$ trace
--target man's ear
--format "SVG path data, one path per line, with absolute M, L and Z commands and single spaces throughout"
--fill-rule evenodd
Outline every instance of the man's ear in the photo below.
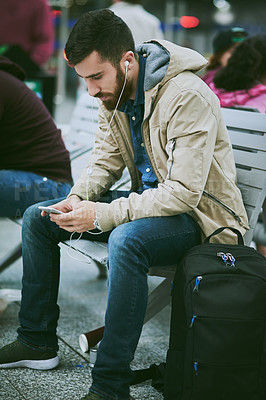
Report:
M 121 69 L 126 72 L 131 69 L 135 61 L 135 57 L 133 52 L 132 51 L 128 51 L 123 54 L 120 65 L 121 65 Z

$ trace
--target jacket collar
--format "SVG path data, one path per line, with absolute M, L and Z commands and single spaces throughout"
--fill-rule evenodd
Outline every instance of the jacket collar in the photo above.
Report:
M 144 83 L 144 91 L 148 91 L 158 85 L 162 85 L 170 79 L 180 73 L 188 70 L 196 72 L 203 68 L 207 64 L 207 60 L 202 55 L 191 49 L 179 46 L 165 40 L 157 41 L 153 40 L 137 46 L 136 49 L 137 53 L 146 57 L 146 63 Z

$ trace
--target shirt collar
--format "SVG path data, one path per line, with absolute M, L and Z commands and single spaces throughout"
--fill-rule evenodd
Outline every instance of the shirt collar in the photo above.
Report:
M 144 79 L 145 71 L 146 59 L 141 55 L 139 55 L 139 70 L 137 86 L 136 99 L 135 97 L 134 104 L 133 101 L 129 99 L 124 104 L 123 103 L 119 109 L 120 111 L 125 112 L 132 107 L 132 102 L 133 106 L 143 105 L 145 100 L 144 93 Z
M 141 54 L 139 57 L 139 73 L 138 77 L 137 90 L 136 97 L 134 102 L 134 106 L 144 104 L 144 78 L 145 72 L 146 58 L 144 58 Z

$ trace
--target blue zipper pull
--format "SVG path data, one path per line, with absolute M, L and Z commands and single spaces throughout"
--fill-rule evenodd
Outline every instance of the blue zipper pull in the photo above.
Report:
M 190 328 L 192 328 L 195 320 L 197 317 L 196 315 L 193 315 L 192 320 L 191 318 Z
M 235 261 L 236 261 L 232 254 L 230 253 L 226 253 L 226 254 L 228 257 L 231 263 L 231 266 L 234 267 L 235 267 Z
M 228 258 L 228 257 L 225 253 L 221 252 L 219 252 L 218 251 L 217 256 L 221 257 L 225 264 L 227 262 Z
M 199 284 L 202 279 L 202 276 L 197 276 L 196 278 L 195 285 L 193 289 L 193 292 L 198 292 L 199 288 Z
M 197 375 L 198 373 L 198 362 L 194 362 L 194 367 L 193 365 L 194 371 L 194 375 Z

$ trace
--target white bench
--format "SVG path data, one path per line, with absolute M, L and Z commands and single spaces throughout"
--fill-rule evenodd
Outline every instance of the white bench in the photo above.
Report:
M 262 190 L 260 193 L 260 188 L 256 188 L 256 183 L 263 179 L 265 168 L 265 163 L 264 152 L 266 151 L 265 144 L 266 126 L 266 115 L 264 114 L 223 108 L 222 110 L 225 121 L 233 144 L 235 161 L 237 166 L 238 181 L 249 217 L 250 230 L 245 236 L 246 243 L 250 243 L 252 238 L 257 243 L 266 245 L 266 202 L 262 200 L 266 193 Z M 245 141 L 249 133 L 262 137 L 255 142 L 254 136 L 251 140 L 250 148 L 248 148 L 249 143 Z M 250 172 L 242 172 L 246 162 L 248 162 L 249 157 L 249 167 Z M 258 222 L 258 216 L 263 207 L 262 222 Z M 257 147 L 260 147 L 260 151 L 256 148 L 256 143 L 258 143 Z M 239 144 L 241 149 L 237 151 Z M 239 137 L 243 132 L 245 135 Z M 234 143 L 232 140 L 234 136 Z

